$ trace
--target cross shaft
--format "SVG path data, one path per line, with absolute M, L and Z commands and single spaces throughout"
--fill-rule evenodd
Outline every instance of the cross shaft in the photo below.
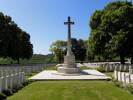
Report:
M 73 54 L 71 50 L 71 25 L 75 24 L 73 23 L 75 22 L 71 22 L 71 17 L 68 17 L 68 21 L 63 23 L 66 25 L 68 25 L 68 35 L 67 48 L 67 56 L 72 55 Z

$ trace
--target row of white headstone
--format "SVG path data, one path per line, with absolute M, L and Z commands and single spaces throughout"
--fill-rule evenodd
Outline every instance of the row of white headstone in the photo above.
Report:
M 37 64 L 33 65 L 26 65 L 22 67 L 24 72 L 26 73 L 24 74 L 29 74 L 35 72 L 39 72 L 43 70 L 44 70 L 44 69 L 46 66 L 46 64 Z
M 100 62 L 96 63 L 84 63 L 83 65 L 87 66 L 93 68 L 103 67 L 107 72 L 111 72 L 115 71 L 115 69 L 122 71 L 127 71 L 125 72 L 129 71 L 129 68 L 132 67 L 133 67 L 133 65 L 129 64 L 125 64 L 123 65 L 118 62 Z M 91 67 L 91 66 L 92 66 L 93 67 Z
M 114 78 L 118 81 L 122 82 L 126 84 L 133 83 L 133 73 L 128 72 L 124 72 L 118 71 L 115 70 L 114 73 Z
M 116 66 L 114 72 L 114 78 L 118 81 L 122 82 L 126 84 L 133 83 L 133 65 L 131 64 L 126 64 L 124 65 Z M 126 66 L 126 67 L 125 68 L 125 66 Z
M 43 71 L 46 67 L 53 66 L 57 65 L 53 63 L 50 64 L 37 64 L 29 65 L 25 65 L 24 64 L 23 69 L 25 73 L 25 74 L 29 74 L 35 72 L 39 72 Z
M 114 64 L 110 64 L 108 63 L 106 64 L 100 64 L 98 65 L 102 67 L 108 72 L 112 72 L 116 70 L 123 71 L 124 72 L 128 72 L 131 67 L 132 69 L 133 65 L 131 64 L 125 64 L 123 65 L 118 63 Z
M 28 65 L 20 66 L 19 65 L 13 66 L 8 65 L 10 66 L 0 66 L 0 93 L 4 90 L 11 89 L 22 84 L 24 81 L 25 83 L 25 74 L 30 74 L 34 72 L 39 72 L 43 70 L 47 67 L 49 66 L 56 65 L 54 64 L 36 64 L 32 65 Z
M 3 92 L 1 91 L 11 89 L 21 84 L 25 81 L 25 77 L 24 79 L 25 75 L 25 74 L 22 70 L 22 68 L 12 68 L 6 69 L 8 68 L 4 69 L 6 68 L 0 68 L 0 92 Z

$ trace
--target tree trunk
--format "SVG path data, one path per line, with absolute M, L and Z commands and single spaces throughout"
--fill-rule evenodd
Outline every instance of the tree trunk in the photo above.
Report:
M 124 55 L 123 57 L 121 54 L 120 59 L 121 64 L 125 64 L 125 62 Z
M 100 59 L 102 58 L 98 57 L 99 62 L 102 60 Z
M 133 55 L 131 58 L 131 64 L 133 64 Z
M 20 64 L 20 60 L 18 56 L 17 63 L 18 64 Z
M 13 64 L 13 61 L 10 61 L 10 64 Z

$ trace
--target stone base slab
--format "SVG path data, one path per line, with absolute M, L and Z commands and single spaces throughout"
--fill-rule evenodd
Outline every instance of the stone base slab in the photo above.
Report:
M 102 80 L 111 79 L 111 78 L 100 72 L 95 70 L 83 70 L 84 73 L 88 73 L 87 74 L 73 75 L 66 75 L 68 74 L 63 75 L 57 74 L 59 73 L 55 70 L 48 70 L 41 72 L 38 74 L 28 79 L 33 80 L 37 80 L 41 81 L 46 80 Z

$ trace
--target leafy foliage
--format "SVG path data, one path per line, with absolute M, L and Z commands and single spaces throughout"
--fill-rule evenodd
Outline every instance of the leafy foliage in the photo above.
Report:
M 86 54 L 86 47 L 87 45 L 85 41 L 81 39 L 78 40 L 74 38 L 71 39 L 72 46 L 72 50 L 75 56 L 76 60 L 80 60 L 81 61 L 85 60 Z M 55 56 L 55 60 L 58 61 L 63 61 L 63 57 L 65 56 L 67 48 L 67 42 L 66 41 L 58 40 L 54 42 L 53 42 L 51 46 L 50 45 L 50 50 Z
M 90 49 L 88 53 L 89 54 L 97 55 L 106 59 L 110 59 L 116 56 L 120 56 L 121 62 L 123 65 L 125 61 L 124 58 L 127 57 L 132 57 L 133 45 L 133 13 L 133 6 L 131 3 L 131 2 L 120 1 L 116 1 L 116 2 L 109 3 L 103 10 L 96 10 L 92 16 L 91 17 L 90 22 L 91 32 L 88 43 L 89 47 L 88 49 Z
M 13 93 L 11 89 L 7 89 L 9 90 L 4 90 L 3 92 L 6 96 L 10 96 L 14 94 Z
M 0 100 L 6 100 L 7 96 L 5 94 L 1 93 L 0 94 Z
M 133 93 L 133 85 L 131 84 L 130 84 L 126 86 L 126 88 L 132 95 Z
M 2 13 L 0 13 L 0 57 L 4 57 L 5 58 L 9 57 L 15 60 L 18 60 L 18 64 L 19 62 L 19 58 L 23 58 L 21 59 L 27 58 L 27 59 L 31 58 L 31 57 L 33 53 L 33 46 L 30 41 L 30 35 L 22 30 L 22 28 L 21 30 L 13 20 L 12 22 L 12 18 L 9 16 L 5 15 Z
M 105 68 L 103 67 L 98 67 L 97 70 L 101 72 L 106 72 Z
M 66 49 L 66 45 L 67 43 L 66 42 L 61 40 L 56 40 L 58 41 L 53 42 L 51 46 L 50 45 L 50 50 L 55 56 L 55 60 L 58 61 L 63 61 L 63 56 L 65 55 Z

